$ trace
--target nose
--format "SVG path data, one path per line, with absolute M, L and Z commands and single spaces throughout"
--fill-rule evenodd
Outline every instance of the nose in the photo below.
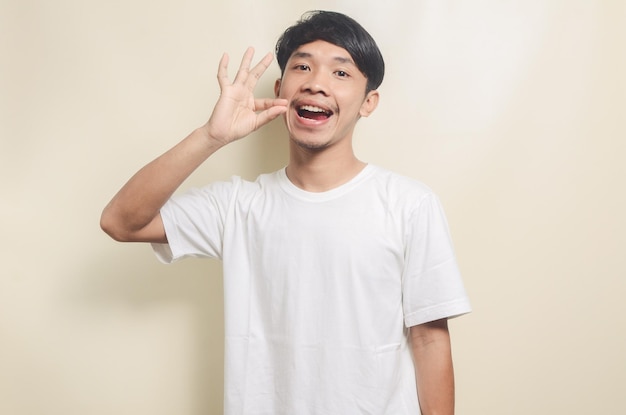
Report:
M 302 85 L 302 90 L 313 94 L 317 94 L 328 95 L 328 79 L 321 72 L 317 71 L 315 72 L 311 72 L 309 77 L 307 79 Z

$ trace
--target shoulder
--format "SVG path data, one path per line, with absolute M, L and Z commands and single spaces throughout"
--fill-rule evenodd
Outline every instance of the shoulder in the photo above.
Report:
M 256 179 L 252 180 L 247 179 L 240 176 L 233 176 L 227 181 L 213 183 L 205 188 L 212 193 L 218 195 L 219 198 L 239 206 L 246 206 L 275 195 L 280 187 L 283 173 L 281 170 L 274 172 L 261 174 Z
M 379 192 L 383 192 L 386 198 L 391 202 L 414 207 L 418 205 L 425 199 L 436 197 L 432 189 L 421 181 L 409 177 L 375 165 L 370 165 L 372 182 L 376 186 Z
M 175 194 L 168 202 L 165 207 L 171 207 L 176 206 L 189 208 L 195 206 L 198 208 L 209 205 L 221 206 L 223 209 L 233 203 L 239 203 L 251 200 L 263 193 L 273 186 L 278 182 L 279 172 L 259 175 L 255 180 L 249 180 L 239 176 L 232 176 L 228 179 L 215 181 L 200 187 L 193 187 L 183 192 Z
M 239 196 L 249 194 L 254 194 L 272 187 L 279 183 L 282 172 L 281 170 L 269 173 L 260 174 L 256 179 L 252 180 L 247 179 L 240 176 L 232 176 L 226 180 L 212 182 L 198 190 L 203 192 L 235 195 Z
M 398 173 L 382 167 L 375 165 L 371 165 L 371 168 L 375 176 L 384 182 L 392 184 L 416 191 L 428 193 L 433 191 L 427 185 L 420 181 L 415 179 Z
M 236 176 L 231 179 L 232 185 L 237 188 L 237 196 L 239 197 L 252 196 L 270 193 L 279 188 L 284 175 L 283 169 L 269 173 L 265 173 L 261 174 L 253 180 L 249 180 Z

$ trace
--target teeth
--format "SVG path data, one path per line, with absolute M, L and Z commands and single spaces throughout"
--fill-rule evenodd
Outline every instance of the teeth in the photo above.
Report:
M 325 113 L 327 111 L 323 109 L 315 106 L 307 105 L 305 105 L 300 107 L 301 110 L 305 110 L 311 112 Z

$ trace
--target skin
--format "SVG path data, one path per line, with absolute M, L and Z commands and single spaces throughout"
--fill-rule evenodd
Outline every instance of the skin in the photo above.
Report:
M 291 181 L 305 190 L 314 191 L 323 191 L 331 189 L 350 180 L 366 165 L 354 155 L 352 143 L 354 129 L 359 119 L 370 115 L 375 109 L 378 103 L 379 95 L 377 91 L 366 92 L 367 79 L 353 62 L 351 57 L 345 49 L 323 41 L 317 41 L 301 46 L 293 53 L 286 65 L 282 79 L 276 81 L 275 89 L 276 95 L 289 101 L 289 109 L 284 117 L 290 140 L 290 162 L 287 168 L 287 174 Z M 298 116 L 297 108 L 305 104 L 315 106 L 332 111 L 332 115 L 325 120 L 309 120 Z
M 452 361 L 450 337 L 446 318 L 431 322 L 411 327 L 409 331 L 409 338 L 414 360 L 418 394 L 422 415 L 453 415 L 455 401 L 454 374 Z
M 174 147 L 139 170 L 120 190 L 103 210 L 100 223 L 103 230 L 115 240 L 126 242 L 152 242 L 163 243 L 167 241 L 159 210 L 188 176 L 220 148 L 247 135 L 271 121 L 287 110 L 287 101 L 283 99 L 255 99 L 253 91 L 259 79 L 273 59 L 271 54 L 266 55 L 258 64 L 251 68 L 254 50 L 250 47 L 244 55 L 234 81 L 228 79 L 228 69 L 229 57 L 225 54 L 220 61 L 217 76 L 221 91 L 220 96 L 207 123 L 194 131 Z
M 250 48 L 246 51 L 233 81 L 228 76 L 229 57 L 225 54 L 220 61 L 217 76 L 221 93 L 209 120 L 168 151 L 142 168 L 124 185 L 103 210 L 100 223 L 103 230 L 115 240 L 127 242 L 149 242 L 166 243 L 167 239 L 159 211 L 174 192 L 190 174 L 222 147 L 251 133 L 282 114 L 289 133 L 290 158 L 286 171 L 289 178 L 295 185 L 312 192 L 326 191 L 349 181 L 364 168 L 365 164 L 356 158 L 352 144 L 354 129 L 359 119 L 368 116 L 376 109 L 379 99 L 377 90 L 366 92 L 366 79 L 343 48 L 320 40 L 298 47 L 288 61 L 283 76 L 275 84 L 275 98 L 255 99 L 253 92 L 258 81 L 271 62 L 272 55 L 268 54 L 252 67 L 254 51 Z M 418 394 L 423 415 L 454 414 L 454 385 L 449 335 L 446 320 L 441 320 L 412 327 L 410 331 L 410 342 L 414 357 Z M 312 119 L 299 116 L 299 110 L 304 105 L 325 110 L 330 116 Z

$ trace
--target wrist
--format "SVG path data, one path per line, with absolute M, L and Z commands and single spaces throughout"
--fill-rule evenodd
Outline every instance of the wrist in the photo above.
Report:
M 212 152 L 218 149 L 227 144 L 227 142 L 219 139 L 215 137 L 212 133 L 208 122 L 195 130 L 193 134 L 199 137 L 202 141 Z

